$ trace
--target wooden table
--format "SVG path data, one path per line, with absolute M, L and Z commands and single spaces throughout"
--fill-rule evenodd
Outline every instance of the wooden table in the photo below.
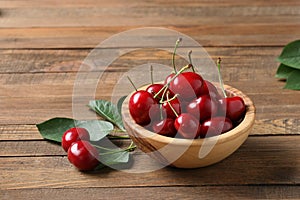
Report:
M 31 0 L 23 1 L 0 0 L 0 7 L 0 168 L 1 172 L 0 191 L 0 199 L 163 199 L 300 199 L 300 92 L 282 89 L 285 83 L 273 77 L 279 64 L 276 60 L 285 44 L 300 38 L 300 2 L 296 0 L 276 0 L 272 1 L 254 0 L 176 1 L 172 2 L 159 0 L 142 2 L 137 0 L 124 1 L 120 0 L 100 1 L 93 0 L 61 1 L 52 0 L 40 1 Z M 107 168 L 95 173 L 83 173 L 78 171 L 69 163 L 65 153 L 59 145 L 43 140 L 35 125 L 53 117 L 73 117 L 72 108 L 73 87 L 80 65 L 92 49 L 103 40 L 122 31 L 147 26 L 169 28 L 183 33 L 193 38 L 203 45 L 213 59 L 223 57 L 223 74 L 224 82 L 243 91 L 254 101 L 257 111 L 256 121 L 250 136 L 237 152 L 221 162 L 209 167 L 188 170 L 165 168 L 147 173 L 128 173 Z M 142 62 L 148 59 L 152 52 L 141 52 L 135 57 L 131 54 L 124 55 L 115 66 L 127 63 L 121 71 L 110 69 L 106 81 L 110 83 L 105 91 L 96 94 L 96 98 L 109 99 L 113 85 L 116 83 L 115 75 L 130 69 L 130 63 Z M 133 156 L 141 167 L 147 163 L 147 156 L 139 156 L 138 150 Z M 170 54 L 161 54 L 157 57 L 170 63 Z

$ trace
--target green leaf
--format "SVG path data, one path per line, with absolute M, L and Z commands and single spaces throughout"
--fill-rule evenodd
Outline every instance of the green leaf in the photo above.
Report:
M 108 122 L 101 120 L 96 120 L 84 121 L 76 120 L 68 118 L 53 118 L 51 119 L 36 125 L 40 133 L 44 139 L 46 139 L 57 142 L 61 142 L 62 136 L 66 130 L 67 130 L 73 127 L 81 127 L 85 128 L 89 131 L 90 135 L 91 141 L 97 141 L 103 138 L 113 130 L 113 125 L 109 122 Z
M 300 69 L 300 40 L 296 40 L 286 45 L 283 50 L 281 54 L 278 58 L 278 61 L 290 67 L 297 68 L 295 69 Z
M 110 102 L 105 100 L 91 100 L 88 105 L 89 107 L 103 118 L 111 122 L 121 129 L 123 131 L 125 131 L 124 125 L 123 124 L 121 115 L 118 110 L 117 106 Z
M 91 141 L 98 141 L 100 140 L 109 134 L 114 128 L 112 123 L 106 121 L 100 120 L 79 121 L 78 121 L 79 120 L 75 121 L 75 125 L 79 127 L 86 128 L 89 132 Z
M 287 79 L 291 72 L 295 71 L 297 69 L 293 68 L 292 68 L 288 66 L 281 63 L 277 70 L 275 77 L 277 78 L 286 79 Z
M 130 153 L 124 150 L 120 149 L 115 149 L 111 151 L 100 151 L 100 162 L 108 166 L 113 165 L 128 163 L 129 159 Z
M 117 105 L 117 107 L 120 114 L 121 114 L 121 111 L 122 105 L 127 96 L 123 96 L 118 100 Z
M 288 76 L 286 84 L 284 88 L 289 89 L 296 90 L 300 90 L 300 70 L 294 70 L 292 73 L 291 72 L 289 76 Z

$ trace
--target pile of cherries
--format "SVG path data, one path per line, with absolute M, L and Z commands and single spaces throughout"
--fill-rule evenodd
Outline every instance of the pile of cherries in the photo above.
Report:
M 217 89 L 210 81 L 202 79 L 202 76 L 195 72 L 192 63 L 180 69 L 178 72 L 172 73 L 166 77 L 163 84 L 157 83 L 153 83 L 144 90 L 136 90 L 131 96 L 129 102 L 129 110 L 131 115 L 135 122 L 149 130 L 164 136 L 183 138 L 189 139 L 202 138 L 214 136 L 224 133 L 232 129 L 240 123 L 243 119 L 246 111 L 246 107 L 242 98 L 238 96 L 227 97 L 223 87 L 224 98 L 219 94 Z M 220 77 L 220 69 L 219 74 Z
M 68 154 L 68 158 L 71 163 L 77 168 L 82 171 L 92 170 L 96 168 L 99 164 L 99 153 L 96 147 L 93 146 L 90 142 L 90 137 L 89 132 L 84 128 L 78 127 L 74 127 L 69 129 L 63 134 L 62 139 L 62 143 L 61 143 L 63 148 Z

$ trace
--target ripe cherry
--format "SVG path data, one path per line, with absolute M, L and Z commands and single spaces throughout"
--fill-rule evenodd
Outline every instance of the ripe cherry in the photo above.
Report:
M 96 169 L 94 168 L 97 167 L 99 163 L 99 154 L 98 150 L 87 141 L 85 141 L 79 140 L 81 141 L 77 141 L 72 144 L 68 151 L 68 158 L 71 163 L 77 168 L 83 171 Z
M 158 121 L 154 123 L 153 124 L 152 128 L 154 132 L 159 134 L 162 135 L 166 136 L 173 137 L 176 135 L 177 131 L 174 126 L 174 119 L 169 118 L 165 118 L 164 120 Z
M 146 89 L 146 91 L 153 95 L 154 97 L 155 95 L 155 94 L 159 93 L 155 99 L 158 101 L 160 101 L 163 97 L 163 100 L 166 100 L 166 92 L 169 92 L 169 98 L 171 98 L 175 95 L 167 88 L 165 94 L 165 96 L 163 90 L 161 93 L 161 91 L 164 86 L 163 84 L 153 84 L 149 85 Z M 164 94 L 164 98 L 163 96 Z
M 220 113 L 224 115 L 226 111 L 226 117 L 228 117 L 233 123 L 238 122 L 242 119 L 245 114 L 246 110 L 245 104 L 242 98 L 238 96 L 235 96 L 231 97 L 223 98 L 219 100 L 220 106 Z
M 189 103 L 186 109 L 188 113 L 192 114 L 195 117 L 201 121 L 201 122 L 212 117 L 216 115 L 218 110 L 218 104 L 216 100 L 207 95 L 203 95 L 205 96 L 201 96 L 198 98 Z
M 165 80 L 164 83 L 165 84 L 169 83 L 171 80 L 175 75 L 176 74 L 172 73 L 168 75 Z
M 174 94 L 178 94 L 180 99 L 189 100 L 193 99 L 199 96 L 201 91 L 201 88 L 203 84 L 203 80 L 201 76 L 199 74 L 192 72 L 184 72 L 180 74 L 170 82 L 169 88 Z
M 70 146 L 75 142 L 81 140 L 89 141 L 90 140 L 90 136 L 88 131 L 84 128 L 78 127 L 73 127 L 64 132 L 63 137 L 62 135 L 62 140 L 61 144 L 64 150 L 67 152 Z
M 232 129 L 233 127 L 231 120 L 225 117 L 213 117 L 203 122 L 203 123 L 201 126 L 201 130 L 200 137 L 202 138 L 206 137 L 210 137 L 214 136 L 219 135 Z
M 215 99 L 218 100 L 222 98 L 217 89 L 210 81 L 206 80 L 204 80 L 203 85 L 203 87 L 201 89 L 201 95 L 209 95 L 210 97 Z
M 175 120 L 174 125 L 179 134 L 182 138 L 191 139 L 198 138 L 200 134 L 200 129 L 201 127 L 199 122 L 193 115 L 186 113 L 182 113 L 182 114 L 178 116 Z
M 153 95 L 143 90 L 139 90 L 141 91 L 137 91 L 131 95 L 129 102 L 129 110 L 132 117 L 135 121 L 136 123 L 141 125 L 145 125 L 149 124 L 151 120 L 150 117 L 149 112 L 151 108 L 158 105 L 156 100 L 154 99 Z
M 179 100 L 176 98 L 171 100 L 167 102 L 164 102 L 162 106 L 162 107 L 166 113 L 168 118 L 170 118 L 174 119 L 178 116 L 175 115 L 180 115 L 181 113 L 181 108 Z M 174 111 L 172 109 L 173 107 Z

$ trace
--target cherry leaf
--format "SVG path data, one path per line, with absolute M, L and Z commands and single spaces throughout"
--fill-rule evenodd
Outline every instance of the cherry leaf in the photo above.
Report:
M 286 84 L 284 88 L 289 89 L 296 90 L 300 90 L 300 70 L 294 70 L 292 73 L 291 72 L 289 76 L 288 76 Z
M 296 40 L 286 45 L 283 50 L 281 54 L 278 58 L 278 61 L 288 66 L 293 68 L 300 69 L 300 40 Z
M 98 141 L 100 140 L 110 133 L 113 129 L 113 125 L 109 122 L 101 120 L 91 120 L 87 121 L 70 119 L 71 118 L 53 118 L 46 121 L 36 125 L 39 131 L 43 138 L 49 140 L 53 141 L 58 142 L 60 143 L 63 135 L 65 131 L 73 127 L 79 127 L 86 128 L 89 132 L 91 141 Z
M 110 102 L 111 101 L 101 100 L 91 100 L 88 105 L 90 108 L 103 118 L 109 121 L 114 124 L 123 131 L 125 131 L 121 115 L 118 110 L 117 106 Z
M 291 73 L 297 69 L 288 66 L 281 63 L 277 70 L 275 77 L 278 78 L 283 79 L 287 79 L 290 74 Z

